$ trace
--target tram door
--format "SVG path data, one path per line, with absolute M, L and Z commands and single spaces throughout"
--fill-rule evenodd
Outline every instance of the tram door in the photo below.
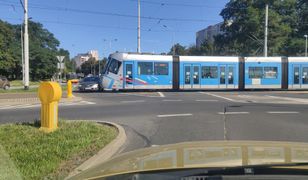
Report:
M 127 89 L 133 89 L 134 87 L 134 80 L 133 82 L 134 78 L 133 67 L 133 62 L 125 62 L 124 71 L 123 78 L 124 88 Z
M 185 64 L 184 67 L 184 89 L 199 89 L 201 87 L 200 80 L 200 73 L 201 69 L 199 64 Z
M 235 88 L 234 81 L 235 66 L 233 65 L 221 65 L 219 69 L 219 76 L 220 74 L 219 79 L 220 77 L 219 83 L 219 87 L 222 88 Z

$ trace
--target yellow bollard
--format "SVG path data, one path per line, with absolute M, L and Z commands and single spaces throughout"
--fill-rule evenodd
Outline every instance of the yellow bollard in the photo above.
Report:
M 72 84 L 71 80 L 68 80 L 67 83 L 67 98 L 72 98 L 73 97 L 72 90 Z
M 44 131 L 45 132 L 51 132 L 57 129 L 58 127 L 58 103 L 61 98 L 62 94 L 62 92 L 61 88 L 59 84 L 55 82 L 42 82 L 39 87 L 38 91 L 38 95 L 40 99 L 41 103 L 41 125 L 40 130 Z

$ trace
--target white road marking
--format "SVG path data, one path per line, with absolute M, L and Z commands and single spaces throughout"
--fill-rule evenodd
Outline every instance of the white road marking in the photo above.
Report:
M 121 103 L 135 103 L 146 102 L 143 100 L 137 100 L 133 101 L 121 101 Z
M 194 101 L 201 102 L 218 102 L 218 100 L 196 100 Z
M 39 107 L 42 105 L 40 104 L 20 104 L 16 105 L 7 105 L 0 107 L 0 110 L 15 109 L 23 109 L 30 108 Z M 70 106 L 87 105 L 91 105 L 96 104 L 95 102 L 85 101 L 80 101 L 76 102 L 61 102 L 60 101 L 59 106 Z
M 162 101 L 167 102 L 179 102 L 184 100 L 178 99 L 173 99 L 175 100 L 171 99 L 166 99 Z
M 0 107 L 0 109 L 9 109 L 13 107 L 12 105 L 6 105 L 2 107 Z
M 282 100 L 295 101 L 295 102 L 308 103 L 308 99 L 293 98 L 289 97 L 274 96 L 269 95 L 265 95 L 266 97 L 278 99 Z
M 96 104 L 95 102 L 85 101 L 80 101 L 83 103 L 91 105 Z
M 168 114 L 162 115 L 158 115 L 156 116 L 160 118 L 167 117 L 175 117 L 188 116 L 192 116 L 192 114 L 188 113 L 186 114 Z
M 224 112 L 226 113 L 222 112 L 218 112 L 218 114 L 224 115 L 223 114 L 227 115 L 231 115 L 244 114 L 251 114 L 248 112 Z
M 273 114 L 297 114 L 300 112 L 292 111 L 269 111 L 266 113 Z
M 222 96 L 221 96 L 214 94 L 205 92 L 201 92 L 199 93 L 205 94 L 211 96 L 212 96 L 223 99 L 233 102 L 239 102 L 233 99 Z
M 27 105 L 18 107 L 18 109 L 22 109 L 34 107 L 39 107 L 41 105 L 39 104 L 35 104 L 33 105 Z
M 160 97 L 165 97 L 165 95 L 161 92 L 156 92 L 158 93 Z
M 141 94 L 131 93 L 127 93 L 124 95 L 130 96 L 128 95 L 133 96 L 146 97 L 155 97 L 155 98 L 159 96 L 154 96 L 146 94 Z M 119 92 L 119 94 L 120 94 L 120 93 Z M 124 94 L 124 93 L 123 92 L 123 94 Z

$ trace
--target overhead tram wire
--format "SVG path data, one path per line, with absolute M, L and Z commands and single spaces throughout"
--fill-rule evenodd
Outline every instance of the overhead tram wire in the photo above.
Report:
M 67 25 L 87 27 L 102 28 L 110 29 L 127 30 L 135 31 L 137 29 L 134 27 L 125 27 L 115 26 L 97 25 L 92 24 L 78 23 L 74 23 L 59 21 L 52 21 L 46 20 L 42 20 L 38 22 L 40 22 L 52 24 L 60 24 Z M 166 32 L 168 32 L 176 32 L 189 33 L 194 32 L 196 31 L 185 30 L 181 30 L 171 31 L 171 30 Z M 23 20 L 20 18 L 5 18 L 3 19 L 19 20 Z M 165 32 L 167 31 L 165 29 L 164 31 L 160 30 L 153 30 L 150 32 Z M 145 29 L 141 29 L 141 31 L 146 32 L 148 32 L 148 28 L 143 28 Z
M 205 8 L 217 9 L 221 9 L 223 7 L 214 6 L 210 6 L 201 4 L 181 3 L 172 3 L 160 1 L 161 2 L 153 1 L 146 0 L 142 0 L 140 1 L 144 4 L 156 5 L 173 6 L 187 7 L 200 8 L 200 7 Z M 248 8 L 240 7 L 230 7 L 228 8 L 235 9 L 246 9 Z M 137 0 L 129 0 L 133 2 Z
M 92 14 L 96 15 L 115 16 L 127 18 L 138 18 L 138 16 L 134 15 L 126 14 L 114 13 L 98 11 L 94 11 L 81 9 L 65 8 L 59 7 L 51 7 L 53 6 L 44 7 L 39 5 L 29 4 L 29 8 L 32 9 L 39 9 L 44 10 L 55 11 L 72 12 L 77 13 Z M 188 19 L 180 18 L 173 18 L 159 17 L 145 16 L 141 16 L 141 19 L 144 19 L 156 21 L 162 20 L 167 21 L 189 22 L 215 22 L 217 21 L 201 19 L 186 18 Z M 1 0 L 0 1 L 5 3 L 0 3 L 0 5 L 5 5 L 10 6 L 13 4 L 17 5 L 15 6 L 20 6 L 20 4 L 16 2 L 9 2 Z
M 213 8 L 222 8 L 220 7 L 216 7 L 210 6 L 199 4 L 192 4 L 176 3 L 161 2 L 155 1 L 141 0 L 142 3 L 156 5 L 172 6 L 177 6 L 190 7 L 194 7 L 198 8 L 202 7 Z M 129 0 L 132 1 L 138 1 L 136 0 Z

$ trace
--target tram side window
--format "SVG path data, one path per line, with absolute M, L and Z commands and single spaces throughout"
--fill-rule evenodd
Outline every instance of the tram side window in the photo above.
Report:
M 170 74 L 168 72 L 169 70 L 168 63 L 154 63 L 154 74 L 157 75 L 166 75 Z
M 152 75 L 153 73 L 153 62 L 138 62 L 138 74 L 141 75 Z
M 218 70 L 217 66 L 202 66 L 202 78 L 205 79 L 214 79 L 218 77 Z
M 264 67 L 264 78 L 269 79 L 277 79 L 278 75 L 277 76 L 278 68 L 276 67 Z
M 255 78 L 262 78 L 263 74 L 263 68 L 261 67 L 249 67 L 249 77 L 250 79 Z
M 108 72 L 110 72 L 114 74 L 118 74 L 118 72 L 122 63 L 123 62 L 117 61 L 119 60 L 112 59 L 112 60 L 109 65 Z

